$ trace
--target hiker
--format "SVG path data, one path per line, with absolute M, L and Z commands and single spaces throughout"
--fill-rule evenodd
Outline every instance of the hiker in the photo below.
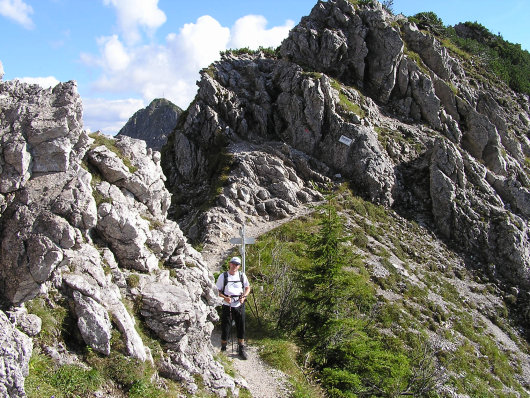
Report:
M 227 338 L 230 332 L 230 328 L 232 327 L 231 320 L 234 319 L 236 324 L 238 343 L 238 354 L 243 359 L 247 359 L 244 343 L 245 335 L 245 301 L 250 292 L 250 285 L 245 274 L 238 271 L 242 260 L 238 257 L 232 257 L 229 263 L 229 270 L 219 275 L 216 285 L 219 292 L 219 296 L 223 298 L 221 321 L 222 334 L 221 335 L 221 350 L 226 352 L 227 342 Z

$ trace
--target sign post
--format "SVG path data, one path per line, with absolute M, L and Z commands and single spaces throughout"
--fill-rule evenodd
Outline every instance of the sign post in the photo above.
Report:
M 245 228 L 244 224 L 243 224 L 240 230 L 240 237 L 238 238 L 231 238 L 229 243 L 241 245 L 240 246 L 240 251 L 242 258 L 243 272 L 244 274 L 246 270 L 245 253 L 245 245 L 248 244 L 254 244 L 255 242 L 255 238 L 250 238 L 245 236 Z

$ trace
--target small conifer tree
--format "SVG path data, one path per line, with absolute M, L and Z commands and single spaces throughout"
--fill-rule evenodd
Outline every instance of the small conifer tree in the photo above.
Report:
M 307 247 L 307 254 L 311 261 L 309 268 L 302 270 L 301 275 L 303 290 L 301 298 L 306 307 L 305 316 L 305 324 L 302 333 L 308 337 L 320 328 L 327 320 L 338 316 L 338 308 L 341 291 L 341 275 L 344 264 L 342 243 L 348 239 L 344 235 L 343 222 L 334 205 L 335 195 L 329 191 L 325 195 L 326 202 L 318 208 L 322 214 L 318 232 L 305 236 Z

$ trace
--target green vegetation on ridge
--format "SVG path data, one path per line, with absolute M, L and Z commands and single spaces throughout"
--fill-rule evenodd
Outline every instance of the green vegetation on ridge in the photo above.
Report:
M 504 40 L 500 34 L 494 35 L 485 27 L 477 22 L 467 22 L 463 24 L 468 33 L 467 37 L 463 37 L 457 33 L 455 27 L 445 27 L 441 19 L 434 12 L 423 12 L 410 17 L 409 20 L 416 23 L 420 29 L 426 30 L 436 36 L 450 50 L 462 58 L 467 59 L 474 57 L 478 62 L 483 64 L 482 72 L 487 73 L 492 73 L 503 81 L 513 90 L 521 93 L 530 94 L 530 53 L 522 49 L 520 44 L 514 44 Z
M 275 360 L 268 352 L 277 350 L 271 347 L 294 345 L 298 350 L 291 348 L 291 374 L 298 386 L 304 385 L 303 375 L 319 381 L 328 397 L 392 397 L 406 395 L 429 397 L 439 396 L 436 388 L 443 384 L 460 394 L 487 397 L 528 396 L 521 384 L 519 359 L 500 345 L 489 331 L 488 323 L 493 322 L 507 334 L 528 354 L 528 344 L 515 333 L 509 324 L 505 306 L 490 308 L 488 313 L 478 315 L 475 301 L 466 299 L 466 294 L 455 287 L 455 282 L 465 279 L 485 296 L 490 293 L 486 286 L 475 283 L 465 269 L 456 269 L 451 264 L 449 252 L 436 254 L 429 240 L 418 226 L 399 219 L 383 208 L 364 201 L 344 189 L 332 197 L 312 215 L 285 224 L 259 239 L 256 245 L 250 246 L 247 256 L 247 271 L 253 281 L 254 293 L 249 305 L 249 331 L 259 329 L 262 333 L 249 336 L 264 347 L 265 359 Z M 300 393 L 297 387 L 293 396 L 313 396 Z M 306 381 L 304 389 L 312 385 Z
M 66 301 L 52 299 L 45 301 L 42 297 L 26 302 L 28 312 L 38 315 L 42 321 L 42 331 L 34 338 L 34 347 L 29 366 L 29 374 L 25 381 L 25 390 L 29 398 L 53 397 L 58 398 L 78 398 L 93 397 L 96 391 L 103 391 L 113 396 L 120 396 L 132 398 L 167 398 L 183 396 L 183 388 L 172 380 L 155 377 L 155 369 L 151 363 L 137 360 L 127 355 L 124 341 L 120 333 L 114 328 L 111 340 L 111 354 L 107 356 L 95 352 L 84 343 L 74 323 L 74 318 L 68 309 Z M 59 364 L 49 354 L 49 348 L 58 344 L 68 347 L 83 347 L 76 355 L 71 355 L 70 361 L 77 357 L 76 363 Z M 157 340 L 151 339 L 143 328 L 141 322 L 137 319 L 137 330 L 145 343 L 151 350 L 155 363 L 159 360 L 161 348 Z

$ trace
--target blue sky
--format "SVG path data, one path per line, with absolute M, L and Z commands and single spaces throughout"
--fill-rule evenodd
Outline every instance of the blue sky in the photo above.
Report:
M 195 94 L 199 71 L 218 58 L 219 52 L 228 48 L 268 46 L 278 46 L 291 28 L 310 12 L 318 0 L 203 0 L 196 2 L 177 0 L 0 0 L 0 59 L 5 73 L 4 80 L 19 79 L 47 86 L 53 85 L 60 81 L 76 80 L 84 106 L 84 128 L 115 134 L 135 111 L 148 105 L 153 98 L 164 97 L 185 109 Z M 530 50 L 530 30 L 527 25 L 530 14 L 530 2 L 526 0 L 394 0 L 394 11 L 408 16 L 423 11 L 433 11 L 448 25 L 466 21 L 478 21 L 494 33 L 501 33 L 506 40 L 521 44 L 524 49 Z

